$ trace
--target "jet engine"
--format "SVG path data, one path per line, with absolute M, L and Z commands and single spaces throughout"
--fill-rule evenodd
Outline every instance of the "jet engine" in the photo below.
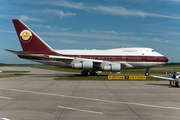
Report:
M 102 70 L 106 71 L 119 72 L 120 72 L 121 68 L 121 64 L 112 64 L 108 66 L 104 66 L 103 65 Z
M 93 62 L 91 61 L 84 61 L 81 63 L 74 63 L 72 66 L 72 68 L 79 69 L 88 70 L 92 70 L 93 66 Z

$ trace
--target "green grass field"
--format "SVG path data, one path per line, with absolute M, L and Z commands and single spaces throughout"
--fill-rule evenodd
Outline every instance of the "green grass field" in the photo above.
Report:
M 2 71 L 2 73 L 27 73 L 31 71 L 29 71 Z
M 159 74 L 165 75 L 166 73 L 168 74 L 170 72 L 180 72 L 180 66 L 166 66 L 164 67 L 158 67 L 150 69 L 149 73 L 152 75 L 158 75 L 156 74 L 161 75 Z M 50 66 L 35 66 L 37 67 L 33 67 L 36 68 L 45 69 L 58 71 L 69 72 L 81 73 L 82 70 L 72 69 L 62 68 Z M 147 69 L 129 69 L 125 70 L 121 70 L 121 74 L 141 74 L 145 75 L 144 74 L 146 70 Z M 112 73 L 105 71 L 101 72 L 103 73 L 98 73 L 99 75 L 104 74 L 116 74 L 116 72 L 112 72 Z
M 0 78 L 15 77 L 21 77 L 18 75 L 1 75 L 1 73 L 27 73 L 31 71 L 2 71 L 0 74 Z
M 108 76 L 70 76 L 68 77 L 59 77 L 54 79 L 57 80 L 83 80 L 98 81 L 168 81 L 166 80 L 165 80 L 157 78 L 149 77 L 149 76 L 145 78 L 147 79 L 108 79 Z
M 11 77 L 22 77 L 19 75 L 0 75 L 0 78 L 4 78 Z

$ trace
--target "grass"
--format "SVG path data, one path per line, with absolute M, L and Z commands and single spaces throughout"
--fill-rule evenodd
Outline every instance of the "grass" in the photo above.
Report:
M 174 69 L 173 67 L 171 71 L 169 67 L 170 66 L 166 66 L 164 67 L 156 67 L 159 68 L 163 68 L 163 70 L 161 69 L 150 69 L 149 73 L 154 75 L 161 74 L 165 75 L 166 73 L 167 71 L 167 73 L 171 72 L 174 73 L 172 72 L 176 72 L 180 71 L 180 67 L 179 65 L 179 69 Z M 32 68 L 36 68 L 45 69 L 58 71 L 69 72 L 81 73 L 82 70 L 74 69 L 62 68 L 51 66 L 37 66 Z M 144 74 L 146 70 L 147 69 L 129 69 L 125 70 L 121 70 L 121 74 Z M 116 72 L 113 72 L 111 73 L 107 71 L 103 71 L 102 73 L 97 73 L 100 74 L 116 74 Z
M 2 73 L 27 73 L 31 71 L 29 71 L 2 71 Z
M 57 71 L 70 72 L 81 73 L 82 70 L 73 69 L 63 68 L 56 67 L 52 66 L 33 66 L 33 68 L 45 69 Z
M 108 76 L 66 76 L 64 77 L 59 77 L 54 79 L 57 80 L 83 80 L 81 81 L 85 80 L 88 81 L 86 80 L 95 81 L 167 81 L 167 80 L 156 78 L 151 77 L 147 76 L 146 79 L 110 79 L 112 80 L 108 79 Z
M 26 73 L 31 71 L 2 71 L 1 73 Z M 0 78 L 15 77 L 22 77 L 19 75 L 2 75 L 0 74 Z
M 0 75 L 0 78 L 4 78 L 11 77 L 22 77 L 18 75 Z

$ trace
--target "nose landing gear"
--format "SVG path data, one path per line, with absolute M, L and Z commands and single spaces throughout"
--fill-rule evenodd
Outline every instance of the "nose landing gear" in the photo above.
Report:
M 145 76 L 149 76 L 149 72 L 150 68 L 147 68 L 145 74 Z
M 91 71 L 90 74 L 92 76 L 97 76 L 97 73 L 95 71 Z

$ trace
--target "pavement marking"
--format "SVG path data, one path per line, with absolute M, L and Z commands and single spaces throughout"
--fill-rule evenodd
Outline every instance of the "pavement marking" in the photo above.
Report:
M 0 96 L 0 98 L 8 99 L 12 99 L 12 98 Z
M 104 114 L 101 112 L 99 112 L 86 110 L 73 108 L 61 106 L 56 106 L 58 107 L 66 109 L 74 110 L 79 111 L 92 113 L 99 114 Z
M 113 103 L 120 104 L 124 104 L 135 105 L 149 107 L 159 108 L 166 109 L 171 109 L 180 110 L 180 108 L 176 107 L 171 107 L 161 106 L 151 105 L 138 103 L 126 102 L 121 102 L 115 101 L 105 100 L 93 98 L 81 97 L 71 96 L 56 94 L 46 93 L 38 92 L 30 91 L 22 90 L 12 89 L 4 88 L 0 88 L 0 89 L 5 90 L 13 91 L 18 92 L 35 93 L 33 94 L 48 95 L 53 96 L 64 97 L 78 99 L 91 100 L 101 102 Z
M 4 118 L 0 118 L 3 120 L 9 120 L 11 119 Z

